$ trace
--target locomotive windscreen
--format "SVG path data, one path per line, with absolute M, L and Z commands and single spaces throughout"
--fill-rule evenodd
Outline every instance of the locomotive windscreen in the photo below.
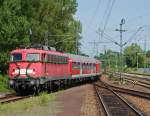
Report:
M 14 53 L 16 54 L 12 54 L 11 57 L 10 61 L 21 61 L 22 59 L 22 54 L 20 53 Z
M 40 54 L 36 53 L 28 53 L 27 56 L 27 61 L 40 61 Z

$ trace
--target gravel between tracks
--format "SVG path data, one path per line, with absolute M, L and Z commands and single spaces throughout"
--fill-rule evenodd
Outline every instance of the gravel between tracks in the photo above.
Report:
M 150 100 L 144 99 L 138 97 L 130 96 L 132 95 L 120 94 L 127 99 L 132 103 L 143 112 L 148 116 L 150 116 Z
M 93 86 L 91 85 L 87 85 L 87 88 L 85 92 L 85 95 L 81 111 L 81 116 L 103 116 L 104 115 L 102 111 L 103 110 L 99 108 L 98 104 L 98 100 Z
M 150 93 L 150 89 L 137 85 L 133 83 L 119 84 L 118 85 L 118 81 L 114 81 L 113 79 L 107 78 L 109 77 L 105 75 L 101 77 L 101 80 L 111 85 L 124 88 L 138 91 Z
M 150 116 L 150 100 L 145 99 L 129 95 L 120 93 L 124 97 L 132 103 L 143 112 L 148 116 Z M 133 84 L 129 84 L 125 85 L 127 84 L 121 85 L 117 84 L 111 80 L 106 77 L 107 76 L 102 76 L 102 78 L 101 79 L 105 82 L 111 85 L 118 86 L 116 87 L 121 87 L 129 89 L 141 91 L 145 92 L 150 92 L 150 91 L 148 91 L 146 88 L 144 91 L 143 87 L 135 86 L 131 85 Z

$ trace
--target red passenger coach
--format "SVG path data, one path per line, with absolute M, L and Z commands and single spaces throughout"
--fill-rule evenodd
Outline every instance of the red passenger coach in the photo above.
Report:
M 79 78 L 90 77 L 94 77 L 98 75 L 100 75 L 100 62 L 98 60 L 91 58 L 83 56 L 70 54 L 67 54 L 70 60 L 71 68 L 70 67 L 71 71 L 71 77 L 74 78 Z
M 68 84 L 74 82 L 88 80 L 93 80 L 95 79 L 101 74 L 100 69 L 100 61 L 99 61 L 95 59 L 78 55 L 68 54 L 58 52 L 46 46 L 30 46 L 32 47 L 24 48 L 20 48 L 12 51 L 10 54 L 11 55 L 9 67 L 9 75 L 10 79 L 9 83 L 12 88 L 18 93 L 22 93 L 32 91 L 36 93 L 38 93 L 40 90 L 45 89 L 51 90 L 55 83 L 59 84 L 57 85 L 64 84 Z

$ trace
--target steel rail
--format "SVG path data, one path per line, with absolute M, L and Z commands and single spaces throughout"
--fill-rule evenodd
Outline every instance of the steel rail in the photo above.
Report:
M 135 78 L 134 79 L 133 78 L 132 79 L 128 77 L 133 77 L 133 76 L 125 75 L 124 73 L 123 76 L 127 76 L 123 78 L 129 82 L 130 82 L 130 79 L 135 85 L 138 85 L 150 89 L 150 83 L 145 82 L 140 80 L 139 80 L 139 78 L 136 77 L 136 76 L 134 76 Z M 115 73 L 116 76 L 118 76 L 119 74 Z M 140 79 L 142 79 L 141 77 Z M 137 78 L 137 79 L 136 79 Z M 137 80 L 138 79 L 138 80 Z M 135 83 L 134 82 L 135 82 Z
M 135 82 L 135 85 L 137 85 L 150 89 L 150 84 L 139 81 L 138 80 L 125 78 L 126 81 L 133 83 Z
M 130 107 L 131 110 L 137 115 L 142 116 L 143 114 L 140 110 L 136 108 L 124 98 L 122 96 L 118 94 L 114 91 L 112 90 L 114 89 L 112 89 L 103 83 L 104 86 L 98 86 L 97 84 L 94 84 L 95 89 L 98 97 L 102 104 L 104 109 L 107 116 L 112 116 L 111 111 L 110 109 L 109 111 L 109 108 L 105 102 L 102 96 L 98 91 L 98 88 L 101 88 L 102 87 L 102 88 L 107 90 L 111 93 L 112 93 L 118 98 L 125 104 L 129 107 Z M 122 104 L 121 102 L 120 104 Z M 119 103 L 119 100 L 118 101 Z
M 14 95 L 10 95 L 8 96 L 0 97 L 0 104 L 8 103 L 16 101 L 27 98 L 31 97 L 29 96 L 20 96 Z
M 123 88 L 114 86 L 106 83 L 102 81 L 104 84 L 112 88 L 114 91 L 122 93 L 131 95 L 139 97 L 150 100 L 150 93 L 143 92 L 130 89 Z M 101 85 L 96 85 L 100 87 L 107 88 Z
M 102 98 L 98 92 L 98 90 L 95 85 L 94 87 L 96 91 L 97 97 L 98 95 L 99 100 L 101 103 L 104 109 L 106 115 L 109 116 L 109 113 L 105 104 Z M 99 106 L 100 106 L 100 105 L 99 104 Z
M 7 94 L 0 96 L 0 100 L 5 99 L 12 96 L 17 95 L 14 93 L 9 93 L 11 94 Z

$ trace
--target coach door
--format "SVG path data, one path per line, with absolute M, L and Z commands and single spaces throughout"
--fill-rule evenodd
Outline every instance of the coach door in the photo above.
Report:
M 96 72 L 93 70 L 95 70 L 94 65 L 95 64 L 90 65 L 92 66 L 92 73 Z

